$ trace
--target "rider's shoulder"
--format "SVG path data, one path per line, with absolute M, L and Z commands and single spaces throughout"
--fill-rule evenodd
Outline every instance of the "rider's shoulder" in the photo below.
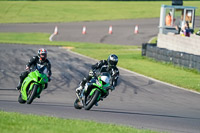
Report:
M 105 65 L 109 64 L 108 63 L 107 60 L 100 60 L 101 63 Z
M 96 66 L 100 66 L 107 65 L 108 64 L 106 60 L 102 60 L 98 61 L 95 65 Z
M 38 56 L 34 56 L 30 59 L 36 60 L 40 58 Z
M 119 72 L 119 70 L 116 65 L 113 69 L 118 72 Z
M 50 62 L 47 58 L 46 61 L 46 62 L 50 64 Z

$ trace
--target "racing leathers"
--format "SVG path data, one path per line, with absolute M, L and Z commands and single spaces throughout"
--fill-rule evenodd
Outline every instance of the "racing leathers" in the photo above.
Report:
M 115 66 L 109 66 L 109 65 L 107 61 L 108 60 L 100 60 L 100 61 L 93 65 L 91 67 L 92 71 L 91 69 L 87 77 L 85 79 L 84 77 L 80 84 L 80 87 L 77 88 L 76 91 L 79 91 L 83 89 L 86 83 L 86 82 L 90 81 L 92 77 L 95 74 L 93 73 L 97 71 L 101 71 L 101 70 L 103 67 L 106 68 L 106 72 L 109 72 L 111 76 L 111 88 L 109 89 L 114 90 L 117 85 L 117 81 L 119 77 L 119 71 L 117 67 Z
M 36 68 L 46 67 L 48 72 L 48 76 L 47 74 L 49 80 L 48 80 L 50 83 L 51 78 L 50 78 L 52 74 L 51 71 L 51 64 L 49 60 L 47 59 L 46 59 L 43 61 L 42 62 L 38 56 L 33 56 L 28 63 L 27 62 L 26 69 L 27 71 L 21 73 L 20 77 L 19 75 L 20 79 L 19 83 L 16 89 L 19 90 L 20 90 L 22 84 L 24 79 L 27 77 L 30 72 L 30 70 L 34 69 L 34 68 L 38 69 Z M 48 84 L 45 84 L 45 89 L 47 88 Z

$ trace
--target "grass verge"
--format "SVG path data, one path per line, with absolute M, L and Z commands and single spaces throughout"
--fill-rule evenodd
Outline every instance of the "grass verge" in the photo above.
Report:
M 58 22 L 64 22 L 87 21 L 111 20 L 122 19 L 126 19 L 147 18 L 155 18 L 160 16 L 160 8 L 162 4 L 171 5 L 171 1 L 77 1 L 20 1 L 0 1 L 0 23 L 25 23 Z M 200 16 L 200 1 L 185 1 L 182 3 L 186 6 L 193 6 L 197 7 L 195 16 Z
M 80 133 L 78 132 L 85 133 L 156 133 L 155 131 L 145 130 L 141 130 L 125 126 L 121 126 L 112 124 L 107 124 L 99 123 L 92 121 L 76 120 L 72 120 L 59 118 L 44 116 L 31 115 L 31 114 L 26 115 L 18 113 L 6 112 L 0 111 L 0 125 L 1 133 L 20 133 L 24 132 L 33 133 Z
M 107 59 L 108 55 L 112 53 L 117 54 L 119 58 L 119 61 L 118 66 L 153 78 L 166 82 L 185 88 L 186 88 L 200 92 L 200 75 L 198 71 L 184 68 L 183 67 L 175 66 L 171 64 L 168 63 L 158 62 L 154 60 L 146 58 L 141 56 L 141 47 L 135 46 L 112 45 L 108 44 L 81 43 L 73 42 L 49 42 L 48 37 L 50 36 L 49 34 L 41 33 L 0 33 L 0 42 L 3 43 L 15 43 L 22 44 L 53 45 L 73 47 L 72 51 L 74 51 L 87 56 L 97 59 Z

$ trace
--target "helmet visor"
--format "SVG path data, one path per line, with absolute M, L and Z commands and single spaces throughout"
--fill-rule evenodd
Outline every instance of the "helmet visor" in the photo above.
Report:
M 44 59 L 45 61 L 47 56 L 44 52 L 43 54 L 40 54 L 40 60 L 44 61 Z
M 109 63 L 110 66 L 116 66 L 117 65 L 117 61 L 114 61 L 110 60 Z

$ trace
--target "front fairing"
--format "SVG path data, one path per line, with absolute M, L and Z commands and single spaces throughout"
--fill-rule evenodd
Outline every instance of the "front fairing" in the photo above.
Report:
M 45 74 L 41 73 L 37 70 L 33 71 L 35 72 L 31 72 L 28 76 L 29 77 L 34 81 L 40 84 L 44 84 L 48 82 L 48 78 Z
M 38 70 L 36 70 L 34 71 L 29 73 L 29 74 L 24 80 L 22 84 L 21 90 L 22 98 L 22 99 L 27 100 L 27 92 L 31 90 L 32 90 L 32 89 L 35 83 L 36 84 L 39 86 L 37 92 L 38 90 L 38 94 L 41 93 L 41 92 L 44 88 L 46 83 L 48 82 L 48 78 L 45 74 L 41 73 L 40 74 Z
M 88 84 L 87 82 L 87 87 L 88 85 L 87 89 L 84 89 L 88 92 L 90 92 L 89 96 L 90 95 L 94 95 L 93 94 L 95 91 L 96 90 L 100 91 L 102 93 L 107 93 L 108 90 L 105 88 L 110 85 L 108 84 L 103 85 L 102 81 L 95 78 L 93 78 L 93 80 L 92 78 Z

